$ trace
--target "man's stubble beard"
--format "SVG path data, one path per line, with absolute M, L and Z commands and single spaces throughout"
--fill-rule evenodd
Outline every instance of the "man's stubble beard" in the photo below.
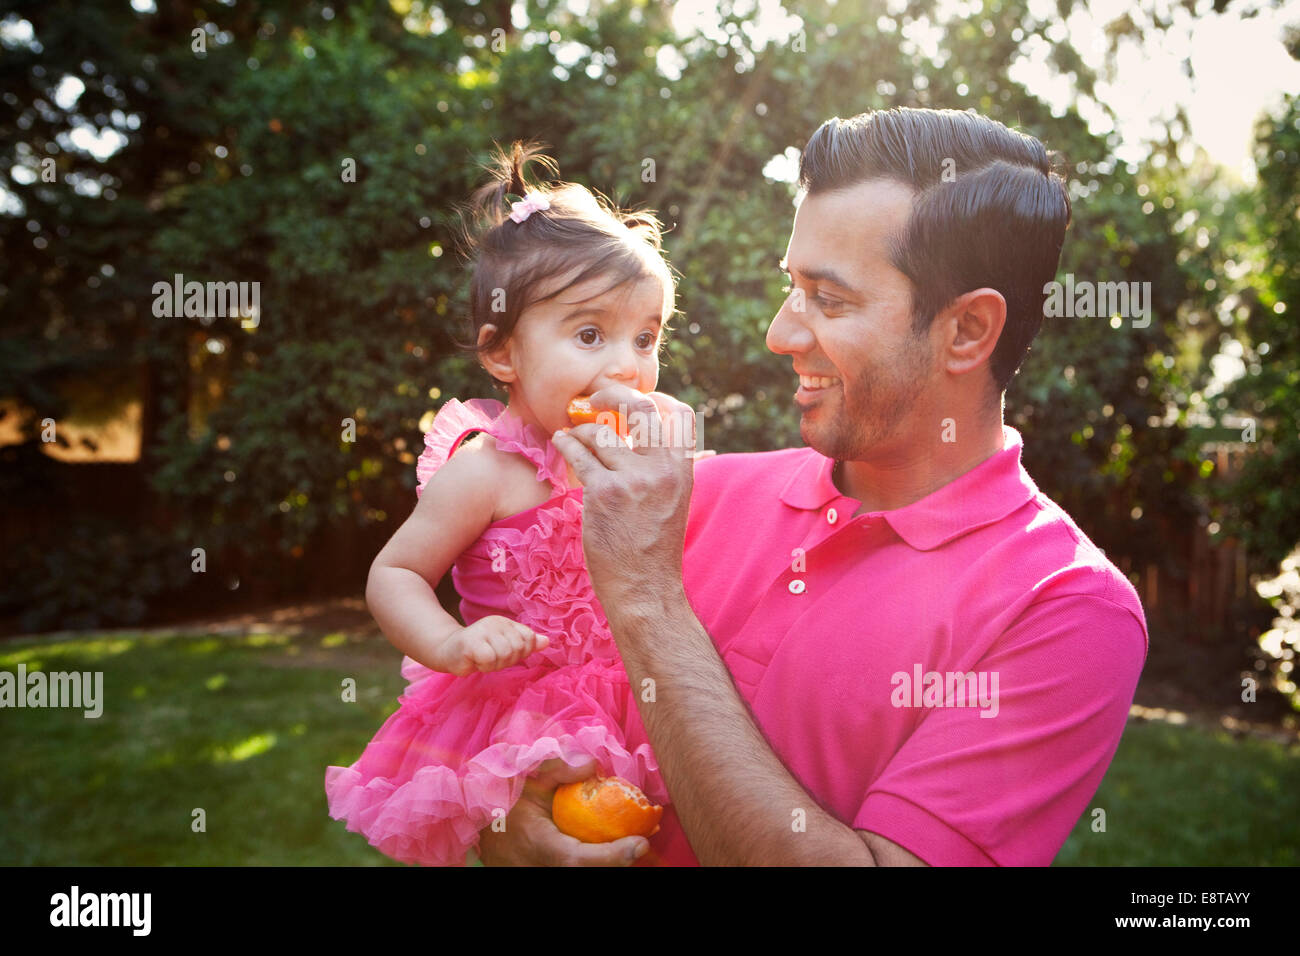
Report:
M 913 334 L 907 341 L 907 368 L 889 373 L 890 397 L 884 400 L 879 393 L 882 374 L 878 367 L 864 370 L 854 382 L 841 382 L 841 409 L 838 414 L 827 415 L 824 409 L 819 409 L 826 418 L 814 443 L 808 434 L 803 434 L 804 441 L 820 453 L 837 461 L 864 461 L 870 458 L 874 449 L 894 435 L 929 383 L 931 365 L 926 336 Z

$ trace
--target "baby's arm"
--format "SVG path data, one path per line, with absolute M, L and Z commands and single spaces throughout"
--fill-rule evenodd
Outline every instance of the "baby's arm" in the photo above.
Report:
M 369 572 L 366 593 L 367 606 L 390 642 L 412 659 L 434 670 L 461 675 L 511 666 L 547 644 L 547 639 L 521 624 L 499 616 L 487 616 L 465 628 L 438 603 L 434 588 L 453 563 L 491 524 L 502 477 L 494 450 L 477 443 L 466 444 L 431 476 L 413 512 L 376 557 Z

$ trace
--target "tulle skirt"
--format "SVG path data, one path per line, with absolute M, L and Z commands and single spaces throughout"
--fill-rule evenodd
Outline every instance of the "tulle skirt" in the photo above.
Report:
M 460 677 L 435 672 L 407 658 L 401 669 L 409 684 L 398 706 L 352 767 L 327 767 L 325 783 L 330 814 L 394 860 L 425 865 L 464 865 L 468 849 L 477 846 L 479 832 L 507 814 L 522 794 L 525 779 L 545 761 L 557 758 L 572 766 L 594 759 L 601 773 L 621 776 L 640 787 L 653 802 L 667 804 L 668 798 L 620 660 L 593 660 L 580 664 L 518 666 Z

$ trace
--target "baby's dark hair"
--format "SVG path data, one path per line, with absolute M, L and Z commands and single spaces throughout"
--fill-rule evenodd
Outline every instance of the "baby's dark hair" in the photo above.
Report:
M 668 291 L 669 315 L 674 311 L 675 285 L 673 274 L 662 254 L 662 224 L 651 210 L 621 210 L 603 196 L 575 183 L 529 184 L 525 171 L 532 162 L 558 176 L 557 164 L 542 152 L 544 144 L 513 142 L 508 151 L 496 148 L 487 167 L 491 180 L 475 192 L 463 213 L 464 250 L 475 262 L 469 297 L 470 341 L 459 344 L 476 354 L 495 350 L 508 341 L 522 313 L 533 304 L 554 298 L 576 284 L 607 276 L 609 283 L 594 294 L 601 295 L 630 281 L 648 277 L 662 278 Z M 532 212 L 523 222 L 509 219 L 511 199 L 521 200 L 529 193 L 539 193 L 550 203 L 549 208 Z M 543 283 L 577 272 L 561 286 L 541 295 Z M 480 330 L 487 324 L 496 329 L 480 344 Z

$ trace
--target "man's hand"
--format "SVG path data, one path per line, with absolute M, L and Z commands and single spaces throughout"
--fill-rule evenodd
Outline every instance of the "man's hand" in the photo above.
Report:
M 583 485 L 584 552 L 594 589 L 607 611 L 634 605 L 651 588 L 682 589 L 682 552 L 692 486 L 695 426 L 693 409 L 662 393 L 641 394 L 625 386 L 612 386 L 595 392 L 589 401 L 595 410 L 625 410 L 635 448 L 602 438 L 603 425 L 582 424 L 552 438 Z
M 649 849 L 649 841 L 640 837 L 628 837 L 605 844 L 584 843 L 559 831 L 551 818 L 551 806 L 555 788 L 562 783 L 585 780 L 599 771 L 593 760 L 574 768 L 557 758 L 542 764 L 536 776 L 526 781 L 524 793 L 506 818 L 504 832 L 495 832 L 489 827 L 480 834 L 479 856 L 484 865 L 492 866 L 628 866 Z

